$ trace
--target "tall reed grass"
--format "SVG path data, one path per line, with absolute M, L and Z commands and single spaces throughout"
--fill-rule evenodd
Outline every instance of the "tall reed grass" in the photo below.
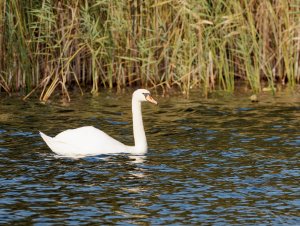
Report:
M 206 94 L 215 89 L 233 91 L 237 80 L 245 81 L 254 92 L 259 92 L 264 85 L 274 89 L 277 83 L 293 87 L 300 81 L 300 0 L 245 0 L 227 1 L 223 0 L 213 1 L 187 0 L 151 0 L 147 1 L 135 0 L 57 0 L 1 0 L 0 9 L 0 89 L 9 93 L 23 90 L 29 95 L 36 91 L 40 94 L 40 99 L 45 101 L 55 92 L 60 92 L 70 100 L 69 91 L 75 87 L 81 92 L 88 90 L 95 94 L 102 88 L 134 86 L 167 87 L 178 86 L 185 94 L 193 87 L 200 87 Z

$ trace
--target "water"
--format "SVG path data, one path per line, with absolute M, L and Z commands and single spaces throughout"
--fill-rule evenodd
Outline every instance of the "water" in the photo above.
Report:
M 33 100 L 25 102 L 13 97 L 0 99 L 0 224 L 15 225 L 84 225 L 88 223 L 130 225 L 164 225 L 168 224 L 187 225 L 300 225 L 300 219 L 300 133 L 299 129 L 300 95 L 276 96 L 264 95 L 259 103 L 250 103 L 247 95 L 239 94 L 235 96 L 203 99 L 195 92 L 188 100 L 178 95 L 163 97 L 156 96 L 160 104 L 156 106 L 149 104 L 143 104 L 143 116 L 148 139 L 149 151 L 146 156 L 135 156 L 123 155 L 90 157 L 81 159 L 60 158 L 51 153 L 38 134 L 39 129 L 49 135 L 54 135 L 63 130 L 85 125 L 94 125 L 126 144 L 133 144 L 130 103 L 130 95 L 126 94 L 103 93 L 98 97 L 90 97 L 78 98 L 68 105 L 55 102 L 45 105 Z

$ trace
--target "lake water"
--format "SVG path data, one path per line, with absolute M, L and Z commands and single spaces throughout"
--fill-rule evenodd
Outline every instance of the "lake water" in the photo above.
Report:
M 164 225 L 168 224 L 189 225 L 300 225 L 300 94 L 279 95 L 263 94 L 258 103 L 251 103 L 247 94 L 237 94 L 233 96 L 202 98 L 198 93 L 192 93 L 189 100 L 178 94 L 163 97 L 153 93 L 154 97 L 159 101 L 159 106 L 143 103 L 143 117 L 148 141 L 149 151 L 145 156 L 136 156 L 124 155 L 87 157 L 82 159 L 73 159 L 57 157 L 51 152 L 38 135 L 39 130 L 52 136 L 66 129 L 87 125 L 94 125 L 126 144 L 133 144 L 131 117 L 131 95 L 126 93 L 118 94 L 107 92 L 95 97 L 87 96 L 74 98 L 70 104 L 61 104 L 58 100 L 45 105 L 33 100 L 22 102 L 20 98 L 0 96 L 0 225 L 84 225 L 88 223 L 98 225 Z

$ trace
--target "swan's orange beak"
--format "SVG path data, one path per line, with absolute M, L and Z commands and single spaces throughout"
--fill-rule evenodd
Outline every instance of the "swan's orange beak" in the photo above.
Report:
M 157 101 L 154 100 L 151 95 L 147 95 L 146 98 L 146 100 L 152 103 L 157 105 Z

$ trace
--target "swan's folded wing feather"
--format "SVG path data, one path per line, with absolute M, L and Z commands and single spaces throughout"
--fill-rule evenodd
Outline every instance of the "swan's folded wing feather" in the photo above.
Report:
M 127 148 L 125 145 L 111 137 L 102 131 L 92 126 L 87 126 L 74 129 L 70 129 L 62 132 L 57 135 L 53 139 L 58 142 L 62 142 L 71 146 L 75 149 L 71 152 L 77 152 L 81 154 L 85 154 L 89 155 L 105 153 L 111 153 L 126 152 Z

